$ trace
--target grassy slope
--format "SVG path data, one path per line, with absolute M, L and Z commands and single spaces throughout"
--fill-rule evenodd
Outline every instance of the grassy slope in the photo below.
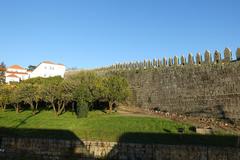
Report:
M 6 132 L 8 134 L 14 134 L 24 136 L 32 136 L 55 137 L 62 137 L 63 132 L 42 132 L 34 129 L 42 129 L 46 130 L 50 129 L 65 130 L 69 131 L 74 134 L 80 139 L 91 140 L 118 141 L 118 140 L 126 142 L 165 143 L 173 144 L 178 143 L 192 143 L 203 144 L 208 143 L 213 144 L 221 142 L 221 144 L 226 144 L 226 142 L 230 143 L 235 141 L 234 137 L 225 137 L 226 141 L 222 141 L 224 139 L 221 137 L 216 137 L 200 136 L 193 133 L 189 130 L 190 125 L 186 124 L 179 123 L 169 120 L 156 118 L 146 117 L 136 117 L 124 116 L 117 114 L 106 114 L 102 112 L 98 111 L 90 112 L 88 118 L 84 118 L 78 119 L 73 115 L 69 112 L 57 117 L 50 111 L 43 111 L 39 114 L 32 116 L 30 111 L 25 111 L 19 114 L 12 111 L 6 112 L 0 112 L 0 127 L 8 128 Z M 185 135 L 181 135 L 177 134 L 177 129 L 181 127 L 185 129 Z M 2 128 L 0 131 L 4 132 Z
M 98 111 L 94 111 L 89 114 L 88 118 L 82 118 L 78 119 L 73 115 L 69 112 L 66 113 L 58 117 L 54 116 L 53 112 L 48 111 L 44 111 L 39 114 L 32 116 L 30 111 L 25 111 L 17 115 L 15 112 L 0 112 L 0 127 L 23 128 L 51 129 L 64 129 L 72 131 L 78 136 L 82 138 L 88 138 L 92 139 L 97 138 L 111 140 L 115 140 L 121 135 L 126 132 L 144 132 L 165 133 L 164 129 L 172 132 L 173 133 L 177 133 L 177 128 L 182 127 L 188 132 L 189 125 L 174 122 L 169 120 L 165 120 L 156 118 L 142 117 L 137 117 L 123 116 L 116 114 L 106 114 L 102 112 Z

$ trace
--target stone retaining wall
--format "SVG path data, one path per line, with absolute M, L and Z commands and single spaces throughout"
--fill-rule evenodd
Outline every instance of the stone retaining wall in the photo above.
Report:
M 132 160 L 143 160 L 147 159 L 158 160 L 240 160 L 240 148 L 222 147 L 203 146 L 185 145 L 172 145 L 150 144 L 137 144 L 109 142 L 84 141 L 82 142 L 79 140 L 62 140 L 46 139 L 26 138 L 0 137 L 0 159 L 14 160 L 37 159 L 42 160 L 79 159 L 94 159 L 98 158 L 109 159 Z

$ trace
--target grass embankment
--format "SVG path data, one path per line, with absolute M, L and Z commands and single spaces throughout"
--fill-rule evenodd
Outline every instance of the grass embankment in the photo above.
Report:
M 189 129 L 191 126 L 187 124 L 180 123 L 169 120 L 157 118 L 146 117 L 126 116 L 120 115 L 116 113 L 112 114 L 106 114 L 100 111 L 94 111 L 90 112 L 88 118 L 77 119 L 70 111 L 58 117 L 54 116 L 51 111 L 43 111 L 36 115 L 32 116 L 30 111 L 25 111 L 18 114 L 12 111 L 8 111 L 6 112 L 0 112 L 0 134 L 6 135 L 47 138 L 67 138 L 74 137 L 83 140 L 92 140 L 115 141 L 126 142 L 149 143 L 178 144 L 200 144 L 223 145 L 233 145 L 236 141 L 236 137 L 230 136 L 219 136 L 215 135 L 211 136 L 204 136 L 196 134 Z M 179 134 L 178 131 L 179 127 L 184 129 L 184 134 Z

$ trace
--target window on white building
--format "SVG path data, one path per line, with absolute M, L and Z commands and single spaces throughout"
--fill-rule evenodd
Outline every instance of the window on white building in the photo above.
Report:
M 54 67 L 53 66 L 49 66 L 50 71 L 51 70 L 54 70 Z

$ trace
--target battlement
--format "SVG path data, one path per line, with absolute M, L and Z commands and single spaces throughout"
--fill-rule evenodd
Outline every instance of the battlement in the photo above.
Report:
M 209 52 L 211 51 L 206 50 L 203 56 L 198 52 L 195 57 L 190 53 L 189 53 L 187 58 L 183 56 L 180 57 L 180 58 L 176 56 L 167 58 L 165 57 L 162 59 L 145 60 L 141 62 L 138 61 L 126 63 L 120 63 L 112 65 L 108 67 L 105 68 L 108 69 L 117 69 L 117 70 L 121 69 L 125 70 L 126 69 L 130 70 L 133 69 L 142 69 L 155 68 L 164 67 L 175 66 L 194 65 L 201 65 L 220 64 L 224 64 L 240 60 L 240 48 L 237 48 L 236 53 L 236 59 L 233 59 L 232 55 L 232 51 L 228 48 L 224 48 L 223 59 L 220 52 L 217 49 L 213 54 L 213 55 Z

